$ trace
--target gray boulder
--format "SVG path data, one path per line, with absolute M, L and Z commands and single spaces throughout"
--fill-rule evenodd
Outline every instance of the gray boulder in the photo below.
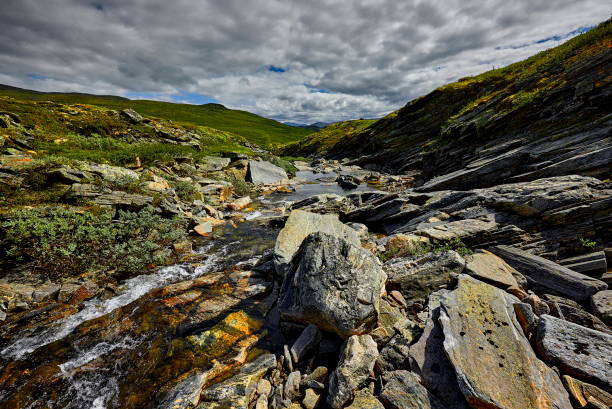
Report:
M 267 161 L 262 161 L 248 160 L 247 181 L 257 184 L 273 184 L 278 183 L 288 178 L 285 170 Z
M 120 114 L 122 117 L 135 124 L 142 122 L 143 118 L 138 112 L 133 109 L 129 108 L 130 109 L 125 109 L 120 112 Z
M 611 375 L 612 361 L 612 335 L 591 329 L 547 315 L 541 315 L 537 336 L 537 347 L 544 360 L 550 364 L 557 366 L 565 373 L 608 390 L 612 390 L 612 379 Z
M 574 271 L 599 279 L 607 272 L 607 260 L 604 251 L 592 252 L 594 253 L 585 254 L 561 260 L 558 263 Z
M 370 335 L 352 335 L 346 342 L 343 348 L 337 368 L 331 375 L 329 385 L 329 391 L 327 399 L 327 403 L 334 409 L 338 409 L 342 408 L 353 399 L 355 392 L 363 386 L 372 373 L 376 359 L 378 355 L 377 345 Z
M 573 271 L 568 268 L 546 259 L 529 253 L 511 246 L 494 246 L 491 251 L 502 258 L 511 266 L 520 272 L 525 275 L 531 289 L 537 292 L 547 292 L 576 300 L 580 302 L 587 302 L 594 293 L 607 289 L 607 284 L 602 281 L 593 278 Z
M 419 382 L 418 376 L 406 370 L 398 370 L 391 374 L 388 381 L 382 390 L 379 398 L 384 403 L 386 408 L 391 409 L 447 409 L 444 405 L 424 387 Z
M 362 333 L 375 326 L 378 316 L 381 294 L 383 290 L 386 277 L 377 258 L 368 251 L 345 240 L 318 231 L 307 237 L 293 260 L 291 269 L 285 277 L 280 293 L 278 302 L 281 318 L 285 320 L 303 323 L 311 323 L 326 331 L 334 332 L 343 338 Z
M 295 210 L 290 213 L 284 227 L 280 232 L 275 243 L 274 254 L 274 260 L 275 268 L 278 274 L 282 275 L 286 274 L 290 263 L 305 238 L 312 233 L 319 231 L 333 236 L 342 238 L 356 246 L 361 245 L 357 232 L 353 229 L 340 222 L 337 215 L 321 215 L 300 210 Z
M 519 299 L 497 288 L 465 275 L 459 277 L 457 289 L 442 295 L 439 321 L 444 332 L 444 348 L 449 359 L 455 370 L 460 388 L 470 406 L 477 408 L 518 409 L 542 409 L 546 408 L 571 409 L 568 395 L 556 373 L 537 358 L 521 327 L 516 319 L 513 306 Z
M 384 264 L 384 269 L 388 276 L 388 287 L 398 287 L 400 291 L 408 303 L 418 302 L 424 304 L 431 293 L 447 286 L 452 282 L 454 277 L 462 272 L 465 267 L 465 260 L 457 253 L 453 251 L 445 251 L 438 253 L 428 253 L 424 255 L 415 257 L 394 259 Z

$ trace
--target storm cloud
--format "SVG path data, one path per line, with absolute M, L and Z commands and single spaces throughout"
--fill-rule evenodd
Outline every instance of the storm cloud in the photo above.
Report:
M 609 18 L 609 2 L 601 0 L 492 0 L 484 1 L 462 0 L 431 1 L 411 0 L 171 0 L 1 0 L 0 5 L 0 83 L 43 91 L 65 91 L 109 94 L 193 103 L 217 101 L 231 108 L 242 109 L 279 120 L 305 123 L 382 116 L 444 83 L 508 64 L 560 43 Z

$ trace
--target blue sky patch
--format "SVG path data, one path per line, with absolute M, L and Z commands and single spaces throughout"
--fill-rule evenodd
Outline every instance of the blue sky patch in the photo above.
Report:
M 104 9 L 104 5 L 100 3 L 96 2 L 92 2 L 94 3 L 91 3 L 92 7 L 99 11 L 103 11 Z
M 150 93 L 136 92 L 128 92 L 125 96 L 131 99 L 139 99 L 158 100 L 179 103 L 197 104 L 220 103 L 220 101 L 206 95 L 182 91 L 182 92 L 175 94 Z
M 287 71 L 287 69 L 285 68 L 280 67 L 272 65 L 271 65 L 269 66 L 268 67 L 268 71 L 274 72 L 277 73 L 283 73 Z
M 334 93 L 330 91 L 325 89 L 319 88 L 310 84 L 306 83 L 302 84 L 308 89 L 310 93 L 321 93 L 332 94 Z
M 561 35 L 556 35 L 537 40 L 527 43 L 517 45 L 501 46 L 495 47 L 496 50 L 512 49 L 516 49 L 528 47 L 537 44 L 541 44 L 552 41 L 559 41 L 567 39 L 584 33 L 590 30 L 595 27 L 595 24 L 590 26 L 584 26 Z
M 27 75 L 28 78 L 38 80 L 45 80 L 50 79 L 52 78 L 41 75 L 33 73 L 31 73 Z

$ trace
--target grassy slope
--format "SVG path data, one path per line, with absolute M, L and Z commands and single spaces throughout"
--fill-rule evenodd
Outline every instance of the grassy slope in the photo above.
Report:
M 45 101 L 53 101 L 68 104 L 84 104 L 95 105 L 116 110 L 132 108 L 144 115 L 172 120 L 176 122 L 186 123 L 213 128 L 237 134 L 258 145 L 264 147 L 296 141 L 313 132 L 308 129 L 289 126 L 273 120 L 244 111 L 228 109 L 218 104 L 193 105 L 144 100 L 131 100 L 119 97 L 69 93 L 43 93 L 6 86 L 0 86 L 0 95 L 11 96 L 22 100 Z
M 547 117 L 533 117 L 547 110 L 554 110 L 573 97 L 574 89 L 587 73 L 595 88 L 609 86 L 610 78 L 601 67 L 609 58 L 612 47 L 612 20 L 608 20 L 593 30 L 574 38 L 559 46 L 503 68 L 493 70 L 443 86 L 426 95 L 416 99 L 368 127 L 356 132 L 349 133 L 330 148 L 328 152 L 334 157 L 370 155 L 379 152 L 378 162 L 385 163 L 391 160 L 400 163 L 408 152 L 432 150 L 451 142 L 473 143 L 510 134 L 517 131 L 547 134 L 594 121 L 600 114 L 595 111 L 584 110 L 565 116 L 552 113 Z M 307 146 L 304 151 L 296 150 L 292 154 L 301 155 L 310 153 Z
M 353 120 L 349 121 L 344 121 L 328 125 L 324 128 L 312 134 L 308 135 L 299 141 L 286 145 L 282 150 L 283 155 L 298 155 L 307 156 L 321 153 L 327 150 L 336 143 L 346 136 L 359 131 L 377 121 L 375 120 Z

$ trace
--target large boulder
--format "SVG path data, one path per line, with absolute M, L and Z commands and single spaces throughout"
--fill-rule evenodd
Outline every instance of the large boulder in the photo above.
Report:
M 249 160 L 246 180 L 255 184 L 275 184 L 287 179 L 288 177 L 285 170 L 267 161 L 263 161 Z
M 551 364 L 557 366 L 565 373 L 608 390 L 612 390 L 612 379 L 611 375 L 612 361 L 612 335 L 591 329 L 547 315 L 541 315 L 537 333 L 537 344 L 538 350 L 545 360 Z
M 424 304 L 431 293 L 449 285 L 453 281 L 454 277 L 462 272 L 465 266 L 465 261 L 459 254 L 454 251 L 444 251 L 437 253 L 430 253 L 420 256 L 395 259 L 385 263 L 384 269 L 388 276 L 388 285 L 390 288 L 397 287 L 408 302 L 411 303 L 417 302 Z
M 352 335 L 346 342 L 341 353 L 340 360 L 336 369 L 331 375 L 329 383 L 329 391 L 327 402 L 332 408 L 337 409 L 343 408 L 348 403 L 352 400 L 356 391 L 363 386 L 372 373 L 376 359 L 378 355 L 377 345 L 370 335 Z
M 337 215 L 321 215 L 300 210 L 293 210 L 289 216 L 284 227 L 280 232 L 277 238 L 274 250 L 274 262 L 276 271 L 281 275 L 285 274 L 289 268 L 290 263 L 305 238 L 312 233 L 319 231 L 334 236 L 342 238 L 356 246 L 360 246 L 360 241 L 357 232 L 350 227 L 340 222 Z
M 511 266 L 526 276 L 530 288 L 537 292 L 550 293 L 573 299 L 580 302 L 588 302 L 591 296 L 599 291 L 607 289 L 607 284 L 602 281 L 593 278 L 576 272 L 554 262 L 513 247 L 500 245 L 493 247 L 491 251 L 502 258 Z
M 455 370 L 460 388 L 471 407 L 482 409 L 571 409 L 568 395 L 556 373 L 537 358 L 516 319 L 513 304 L 518 303 L 518 299 L 497 288 L 463 274 L 459 279 L 457 290 L 442 295 L 439 321 L 442 325 L 444 336 L 444 348 L 449 359 Z
M 380 298 L 386 278 L 379 261 L 370 252 L 343 239 L 320 232 L 316 232 L 307 237 L 292 262 L 292 267 L 285 277 L 280 293 L 278 304 L 282 319 L 302 323 L 312 323 L 324 330 L 337 333 L 341 338 L 346 338 L 353 334 L 363 333 L 375 325 L 378 317 Z

